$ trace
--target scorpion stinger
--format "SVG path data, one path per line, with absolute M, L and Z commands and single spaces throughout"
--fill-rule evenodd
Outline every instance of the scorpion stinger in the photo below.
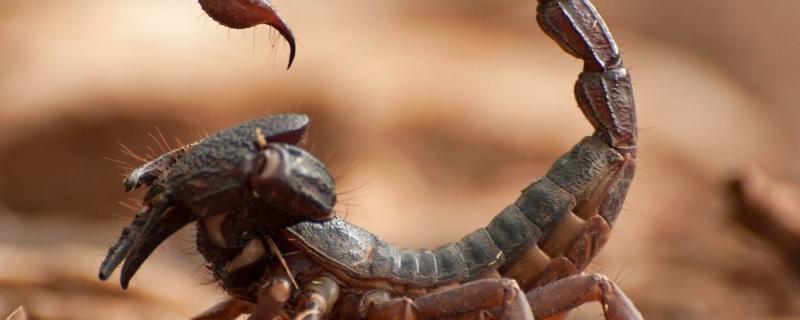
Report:
M 259 24 L 265 24 L 274 27 L 288 43 L 290 48 L 289 59 L 287 69 L 292 65 L 296 52 L 296 43 L 294 35 L 289 27 L 277 13 L 274 7 L 269 0 L 199 0 L 203 9 L 212 19 L 225 26 L 236 29 L 242 29 L 252 27 Z

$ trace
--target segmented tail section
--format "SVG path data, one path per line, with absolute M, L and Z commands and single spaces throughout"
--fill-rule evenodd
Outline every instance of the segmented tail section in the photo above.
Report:
M 629 74 L 623 65 L 619 49 L 601 16 L 588 0 L 539 0 L 537 20 L 542 29 L 568 53 L 584 61 L 584 69 L 575 85 L 575 95 L 579 106 L 588 120 L 608 144 L 622 153 L 635 156 L 637 143 L 637 125 L 634 98 Z
M 524 189 L 517 200 L 502 211 L 484 228 L 480 228 L 458 241 L 432 249 L 403 249 L 384 241 L 367 231 L 337 219 L 322 224 L 304 223 L 289 228 L 291 238 L 322 264 L 335 265 L 334 270 L 345 270 L 345 276 L 361 279 L 383 279 L 399 285 L 432 287 L 473 280 L 493 270 L 499 270 L 503 276 L 515 279 L 525 291 L 579 273 L 586 268 L 608 239 L 611 228 L 619 213 L 634 174 L 637 139 L 636 113 L 630 78 L 622 63 L 619 50 L 603 20 L 588 0 L 539 0 L 538 23 L 565 51 L 583 61 L 585 66 L 575 85 L 575 95 L 579 107 L 595 129 L 595 134 L 585 138 L 555 162 L 546 175 Z

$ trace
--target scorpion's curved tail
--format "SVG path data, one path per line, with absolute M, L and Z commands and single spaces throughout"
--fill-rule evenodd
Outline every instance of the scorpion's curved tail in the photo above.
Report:
M 613 224 L 634 173 L 638 131 L 635 105 L 630 77 L 623 64 L 619 49 L 604 21 L 589 0 L 539 0 L 537 11 L 537 20 L 542 29 L 568 53 L 584 61 L 583 70 L 575 84 L 574 93 L 579 107 L 595 129 L 595 136 L 619 153 L 623 160 L 616 168 L 610 170 L 615 173 L 613 177 L 586 173 L 580 174 L 581 170 L 586 170 L 591 166 L 575 163 L 560 170 L 571 157 L 583 158 L 578 155 L 586 141 L 582 142 L 555 164 L 548 175 L 554 182 L 563 181 L 557 184 L 577 197 L 579 208 L 581 200 L 588 201 L 592 198 L 604 197 L 616 199 L 606 199 L 607 205 L 600 205 L 599 212 L 609 224 Z M 612 184 L 604 187 L 586 188 L 591 190 L 576 190 L 568 185 L 600 183 L 602 181 Z M 585 150 L 598 156 L 604 153 L 603 147 Z M 585 192 L 602 194 L 585 194 Z
M 326 247 L 326 242 L 346 245 L 347 239 L 331 239 L 335 226 L 325 232 L 315 232 L 312 227 L 297 226 L 292 231 L 311 252 L 317 252 L 323 263 L 341 264 L 342 269 L 350 269 L 353 277 L 394 279 L 399 282 L 417 282 L 434 285 L 467 279 L 498 267 L 501 274 L 517 280 L 525 290 L 583 271 L 607 240 L 610 230 L 621 208 L 634 174 L 637 143 L 637 129 L 635 107 L 630 78 L 623 65 L 619 50 L 604 22 L 589 0 L 539 0 L 537 20 L 544 31 L 568 53 L 582 60 L 585 66 L 576 83 L 574 91 L 578 105 L 595 130 L 595 134 L 584 139 L 554 164 L 546 175 L 526 188 L 518 199 L 495 217 L 489 225 L 474 232 L 461 240 L 432 251 L 400 250 L 366 233 L 353 246 L 386 249 L 364 251 L 362 256 L 357 254 L 362 268 L 355 268 L 340 255 L 340 247 Z M 224 25 L 243 27 L 264 23 L 274 26 L 292 43 L 291 33 L 267 0 L 201 0 L 204 9 Z M 435 261 L 430 274 L 425 274 L 422 267 L 428 260 Z
M 589 0 L 539 0 L 537 20 L 541 28 L 566 52 L 584 62 L 583 70 L 573 89 L 579 107 L 595 129 L 595 134 L 584 139 L 554 164 L 545 176 L 524 190 L 518 200 L 495 218 L 486 230 L 498 229 L 510 221 L 518 222 L 514 227 L 498 233 L 506 233 L 529 229 L 541 231 L 532 246 L 510 246 L 509 251 L 517 253 L 510 263 L 505 263 L 500 270 L 504 275 L 518 280 L 523 288 L 536 287 L 583 271 L 607 241 L 611 228 L 620 212 L 635 172 L 638 132 L 634 99 L 630 77 L 623 64 L 619 49 L 601 16 Z M 515 218 L 523 214 L 527 219 Z
M 638 130 L 633 92 L 630 77 L 623 64 L 619 49 L 601 16 L 589 0 L 539 0 L 537 20 L 542 29 L 566 52 L 582 60 L 585 65 L 574 87 L 574 93 L 579 107 L 595 129 L 595 134 L 584 139 L 554 164 L 546 175 L 524 190 L 516 202 L 496 217 L 487 229 L 491 232 L 493 226 L 508 225 L 508 221 L 518 222 L 515 226 L 502 233 L 529 229 L 540 230 L 534 246 L 513 246 L 509 250 L 518 254 L 511 263 L 504 264 L 500 271 L 505 275 L 517 279 L 523 288 L 536 287 L 583 271 L 608 240 L 609 232 L 619 213 L 633 178 L 636 164 Z M 528 219 L 514 218 L 522 214 Z
M 584 61 L 584 68 L 575 86 L 575 95 L 581 110 L 595 128 L 595 134 L 585 138 L 555 163 L 546 175 L 526 188 L 515 202 L 504 209 L 484 228 L 479 229 L 460 240 L 433 250 L 406 250 L 385 242 L 365 231 L 341 221 L 331 221 L 325 226 L 302 224 L 289 229 L 299 244 L 324 264 L 339 264 L 337 270 L 347 270 L 350 277 L 391 279 L 396 282 L 435 286 L 476 278 L 495 268 L 504 276 L 515 279 L 525 291 L 582 272 L 607 241 L 611 227 L 620 211 L 635 171 L 637 130 L 634 100 L 629 76 L 622 63 L 618 48 L 600 15 L 588 0 L 539 0 L 538 23 L 565 51 Z M 360 248 L 365 250 L 344 250 L 353 256 L 342 256 L 341 248 Z M 336 238 L 341 234 L 351 235 L 343 238 Z

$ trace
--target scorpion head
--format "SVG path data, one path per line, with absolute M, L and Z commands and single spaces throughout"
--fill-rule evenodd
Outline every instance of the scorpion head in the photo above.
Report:
M 261 118 L 235 126 L 204 139 L 165 154 L 131 172 L 123 183 L 127 191 L 146 184 L 148 188 L 143 200 L 144 207 L 124 230 L 116 244 L 111 247 L 101 266 L 99 276 L 101 280 L 107 279 L 118 265 L 124 261 L 121 276 L 122 287 L 126 288 L 130 279 L 153 250 L 163 241 L 184 226 L 194 221 L 200 222 L 198 241 L 201 253 L 214 265 L 241 264 L 256 261 L 252 257 L 236 258 L 243 255 L 253 256 L 259 244 L 252 242 L 291 224 L 304 220 L 323 220 L 331 218 L 335 201 L 334 182 L 324 165 L 309 153 L 296 146 L 302 139 L 308 120 L 307 116 L 290 114 Z

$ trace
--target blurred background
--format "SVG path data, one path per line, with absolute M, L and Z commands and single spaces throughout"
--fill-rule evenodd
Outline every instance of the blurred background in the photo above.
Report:
M 206 17 L 195 0 L 88 1 L 0 1 L 0 319 L 23 303 L 34 319 L 184 319 L 219 301 L 223 295 L 194 252 L 193 230 L 185 230 L 165 243 L 144 266 L 126 293 L 115 280 L 103 284 L 95 278 L 100 261 L 130 218 L 141 194 L 123 194 L 120 180 L 124 172 L 113 159 L 139 164 L 122 152 L 121 143 L 140 155 L 161 153 L 151 136 L 161 132 L 174 146 L 250 118 L 282 112 L 306 112 L 313 117 L 308 146 L 338 176 L 339 214 L 387 239 L 405 246 L 438 246 L 485 224 L 591 129 L 575 105 L 571 89 L 581 67 L 540 31 L 535 21 L 535 1 L 443 0 L 400 0 L 274 1 L 298 37 L 298 57 L 290 71 L 284 70 L 289 48 L 265 26 L 245 31 L 225 29 Z M 795 29 L 800 1 L 774 0 L 767 5 L 744 0 L 672 1 L 594 0 L 619 43 L 633 78 L 641 129 L 639 171 L 609 243 L 590 269 L 616 279 L 648 319 L 800 319 L 800 280 L 776 249 L 735 222 L 725 183 L 754 164 L 788 185 L 800 181 L 800 110 L 797 106 L 800 42 Z M 572 313 L 569 319 L 598 319 L 602 313 L 598 306 L 587 305 Z

